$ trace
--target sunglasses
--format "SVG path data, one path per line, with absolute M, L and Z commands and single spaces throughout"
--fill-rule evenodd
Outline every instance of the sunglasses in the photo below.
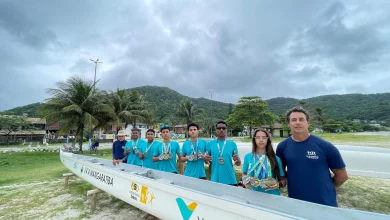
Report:
M 164 124 L 163 125 L 162 124 L 160 128 L 162 129 L 165 128 L 169 128 L 169 125 L 168 124 Z
M 215 129 L 220 130 L 226 130 L 226 127 L 218 127 Z

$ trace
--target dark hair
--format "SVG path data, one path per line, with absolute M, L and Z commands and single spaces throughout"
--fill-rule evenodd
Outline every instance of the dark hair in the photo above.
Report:
M 195 126 L 199 131 L 199 127 L 198 124 L 194 123 L 189 123 L 187 127 L 187 129 L 188 131 L 190 127 L 193 126 Z
M 303 108 L 299 106 L 296 106 L 292 108 L 286 112 L 285 119 L 288 124 L 290 121 L 290 117 L 291 113 L 296 112 L 304 113 L 306 117 L 306 120 L 309 121 L 310 119 L 309 112 Z
M 148 132 L 151 132 L 155 134 L 155 130 L 153 129 L 149 129 L 146 131 L 146 135 Z
M 131 132 L 135 131 L 140 132 L 140 129 L 136 128 L 132 128 L 131 131 Z
M 269 159 L 272 172 L 273 176 L 278 180 L 282 179 L 281 178 L 280 175 L 279 166 L 276 159 L 276 155 L 272 145 L 272 138 L 269 132 L 264 129 L 256 129 L 254 133 L 253 132 L 252 143 L 252 152 L 255 156 L 257 147 L 255 139 L 257 133 L 260 132 L 264 132 L 268 138 L 267 139 L 266 150 L 266 154 Z
M 219 121 L 216 123 L 216 127 L 219 125 L 217 124 L 222 124 L 226 125 L 227 128 L 227 123 L 224 121 Z
M 168 124 L 162 124 L 160 127 L 160 132 L 165 129 L 168 129 L 170 132 L 170 128 Z

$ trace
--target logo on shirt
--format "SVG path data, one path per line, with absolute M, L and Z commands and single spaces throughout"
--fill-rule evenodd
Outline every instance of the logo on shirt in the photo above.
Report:
M 183 199 L 181 198 L 177 198 L 176 201 L 177 203 L 182 216 L 183 220 L 187 220 L 190 219 L 190 218 L 198 204 L 195 202 L 190 203 L 192 204 L 186 205 Z
M 319 158 L 316 154 L 316 152 L 312 151 L 307 151 L 307 153 L 306 157 L 310 159 L 319 159 Z

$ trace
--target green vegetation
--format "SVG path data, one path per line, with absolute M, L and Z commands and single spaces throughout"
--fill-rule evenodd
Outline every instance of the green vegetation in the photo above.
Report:
M 381 93 L 377 94 L 356 94 L 334 95 L 328 95 L 309 98 L 300 100 L 291 98 L 275 98 L 267 100 L 270 107 L 270 111 L 278 115 L 283 114 L 289 109 L 303 102 L 305 108 L 311 109 L 311 113 L 314 113 L 315 108 L 322 108 L 324 111 L 324 116 L 336 120 L 351 120 L 356 119 L 365 120 L 390 121 L 390 117 L 388 113 L 390 110 L 390 93 Z
M 228 119 L 228 123 L 230 127 L 235 128 L 241 128 L 245 126 L 249 127 L 249 135 L 251 138 L 251 132 L 253 127 L 259 127 L 265 125 L 265 124 L 272 125 L 277 116 L 272 114 L 268 110 L 268 106 L 267 102 L 263 101 L 260 96 L 246 96 L 248 97 L 243 97 L 239 99 L 238 104 L 234 106 L 232 114 L 229 115 Z

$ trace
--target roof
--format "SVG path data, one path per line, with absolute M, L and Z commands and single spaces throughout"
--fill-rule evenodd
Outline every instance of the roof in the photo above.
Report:
M 278 123 L 274 123 L 273 127 L 272 128 L 276 129 L 282 129 L 283 128 L 282 124 Z M 263 125 L 258 127 L 265 128 L 271 128 L 270 126 L 271 125 Z
M 44 118 L 26 118 L 27 121 L 33 124 L 46 124 L 46 119 Z
M 10 135 L 45 135 L 46 133 L 46 131 L 44 130 L 19 130 L 21 131 L 11 132 Z M 5 135 L 8 133 L 4 130 L 0 130 L 0 135 Z

